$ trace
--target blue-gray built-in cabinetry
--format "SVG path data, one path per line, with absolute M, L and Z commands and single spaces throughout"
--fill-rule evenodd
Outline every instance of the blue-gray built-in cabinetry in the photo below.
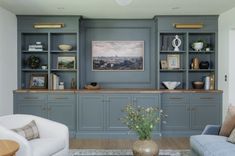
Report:
M 146 19 L 142 20 L 138 19 L 123 20 L 105 19 L 84 19 L 78 16 L 18 16 L 18 89 L 14 91 L 14 113 L 22 113 L 31 114 L 43 117 L 66 124 L 69 128 L 71 135 L 79 138 L 112 137 L 129 137 L 136 136 L 119 120 L 123 115 L 122 109 L 126 105 L 131 103 L 143 106 L 158 106 L 169 116 L 155 128 L 153 136 L 186 136 L 200 133 L 206 124 L 220 124 L 222 116 L 222 91 L 217 90 L 218 59 L 217 34 L 218 29 L 217 16 L 157 16 L 152 19 Z M 144 71 L 96 71 L 92 70 L 92 41 L 144 41 Z M 193 89 L 192 81 L 202 81 L 204 76 L 215 75 L 215 88 L 212 90 L 199 90 Z M 166 69 L 161 67 L 160 62 L 172 54 L 179 56 L 179 68 L 171 69 Z M 75 59 L 75 63 L 71 69 L 60 68 L 58 64 L 60 57 L 71 57 Z M 206 69 L 193 69 L 191 65 L 192 61 L 196 56 L 200 61 L 209 62 L 209 67 Z M 209 50 L 204 48 L 199 52 L 192 50 L 192 43 L 198 40 L 202 40 L 206 43 Z M 176 29 L 174 24 L 196 24 L 198 23 L 204 26 L 199 29 Z M 179 81 L 182 83 L 174 90 L 168 90 L 162 85 L 162 81 Z M 64 84 L 64 89 L 60 90 L 54 90 L 55 84 L 51 81 L 52 75 L 57 75 Z M 63 24 L 64 27 L 58 28 L 50 28 L 38 29 L 34 28 L 34 24 Z M 178 51 L 173 51 L 172 41 L 176 35 L 178 35 L 182 43 Z M 83 89 L 85 85 L 93 82 L 98 82 L 102 89 L 98 90 L 89 90 Z M 38 77 L 38 79 L 46 79 L 45 84 L 35 88 L 33 85 L 33 77 Z M 28 60 L 33 56 L 40 59 L 39 66 L 33 67 Z M 62 51 L 57 47 L 61 44 L 71 44 L 73 48 L 69 51 Z M 43 46 L 43 50 L 29 50 L 29 45 L 35 45 L 37 41 Z M 42 69 L 42 66 L 46 66 L 46 68 Z

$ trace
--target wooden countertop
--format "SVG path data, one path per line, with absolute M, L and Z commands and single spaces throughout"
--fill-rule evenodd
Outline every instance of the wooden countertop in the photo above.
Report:
M 123 89 L 124 88 L 116 89 L 111 89 L 106 88 L 108 89 L 89 90 L 88 89 L 72 90 L 38 90 L 34 89 L 32 90 L 28 89 L 24 89 L 14 90 L 14 92 L 19 93 L 218 93 L 216 92 L 221 93 L 224 91 L 220 90 L 205 90 L 189 89 L 191 90 L 181 89 L 172 90 L 162 89 L 159 90 L 155 89 L 135 89 L 131 88 Z

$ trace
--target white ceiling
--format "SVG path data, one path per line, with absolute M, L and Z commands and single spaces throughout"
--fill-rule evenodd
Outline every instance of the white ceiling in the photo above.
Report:
M 235 7 L 235 0 L 134 0 L 130 5 L 126 6 L 120 6 L 116 4 L 115 0 L 0 0 L 0 6 L 18 15 L 81 15 L 86 18 L 109 18 L 120 19 L 131 18 L 138 19 L 153 18 L 154 15 L 218 15 L 226 11 Z

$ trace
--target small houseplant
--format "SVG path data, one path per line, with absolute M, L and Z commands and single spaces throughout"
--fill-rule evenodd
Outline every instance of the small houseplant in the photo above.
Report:
M 39 57 L 33 55 L 29 57 L 28 60 L 28 64 L 30 68 L 35 69 L 39 67 L 40 66 L 40 62 L 41 62 Z
M 161 117 L 165 117 L 167 115 L 163 115 L 163 111 L 157 107 L 143 107 L 131 104 L 129 104 L 122 110 L 125 114 L 125 116 L 121 118 L 121 120 L 129 129 L 133 131 L 139 136 L 139 140 L 134 143 L 132 148 L 134 156 L 135 155 L 144 155 L 142 156 L 149 155 L 158 155 L 159 150 L 156 143 L 155 142 L 151 140 L 151 136 L 152 132 L 157 125 L 161 120 Z

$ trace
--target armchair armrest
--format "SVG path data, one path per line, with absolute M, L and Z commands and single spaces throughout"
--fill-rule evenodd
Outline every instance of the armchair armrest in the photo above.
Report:
M 202 135 L 218 135 L 221 127 L 220 125 L 207 125 L 204 129 L 202 133 Z
M 17 155 L 31 156 L 33 155 L 32 152 L 31 147 L 29 143 L 25 138 L 10 130 L 0 125 L 0 139 L 12 140 L 17 142 L 19 145 L 20 146 L 18 152 L 17 150 Z
M 68 127 L 63 124 L 53 121 L 43 118 L 35 116 L 33 116 L 33 119 L 35 119 L 37 126 L 39 130 L 40 138 L 61 138 L 65 140 L 66 147 L 68 150 L 69 146 L 69 132 Z

